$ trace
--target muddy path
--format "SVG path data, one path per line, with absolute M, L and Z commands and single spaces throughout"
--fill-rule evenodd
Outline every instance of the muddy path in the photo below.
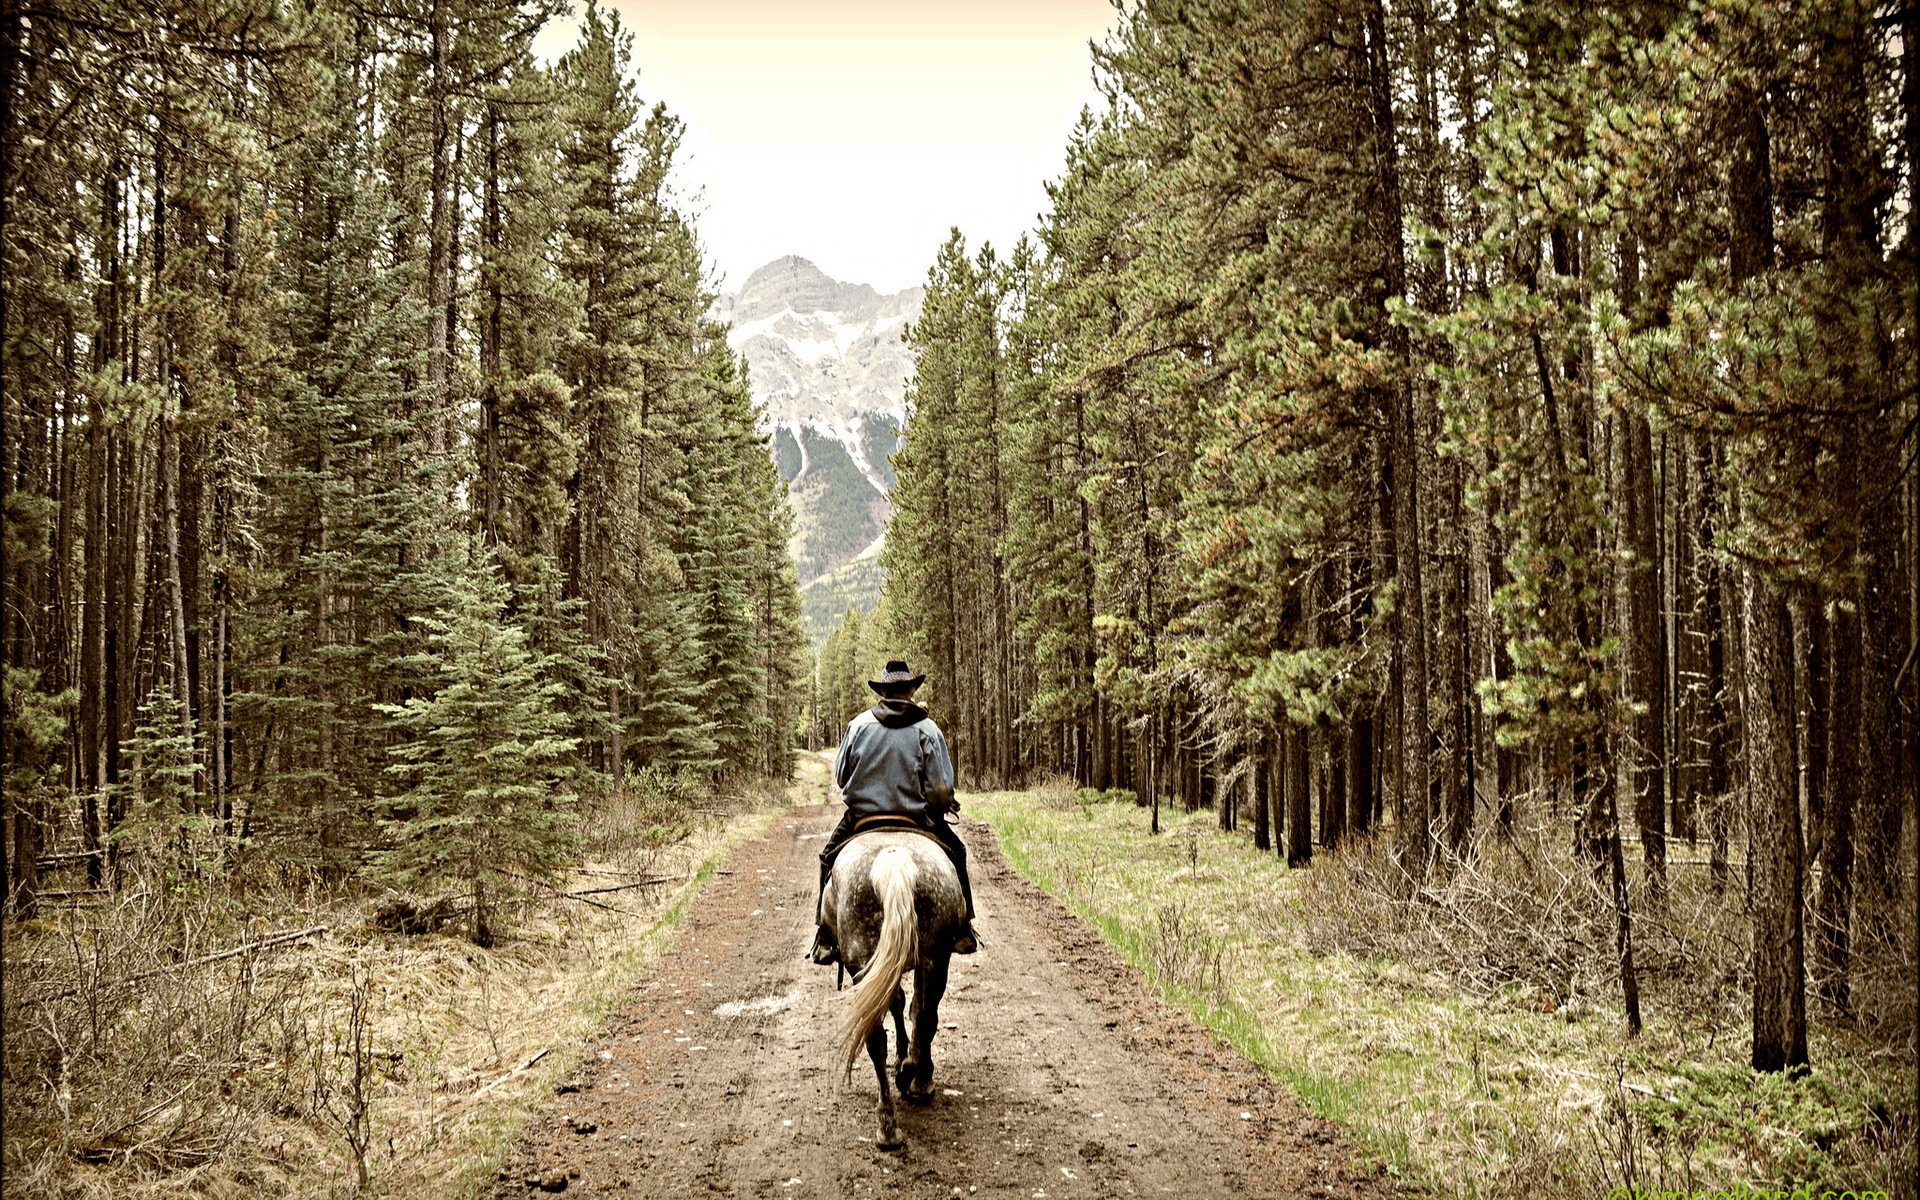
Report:
M 1389 1181 L 1356 1167 L 1338 1131 L 1158 1000 L 1091 930 L 1007 867 L 983 822 L 962 824 L 973 862 L 981 953 L 956 959 L 935 1051 L 935 1100 L 926 1108 L 899 1106 L 906 1149 L 887 1153 L 874 1146 L 876 1086 L 864 1058 L 848 1086 L 827 1063 L 829 1032 L 838 1011 L 833 970 L 806 963 L 819 847 L 838 812 L 823 806 L 782 815 L 763 839 L 741 846 L 695 902 L 677 947 L 612 1011 L 574 1078 L 565 1082 L 530 1126 L 493 1186 L 494 1198 L 544 1195 L 648 1197 L 1126 1197 L 1394 1196 Z

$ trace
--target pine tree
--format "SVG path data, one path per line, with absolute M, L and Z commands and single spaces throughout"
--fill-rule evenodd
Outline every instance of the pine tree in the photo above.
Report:
M 164 680 L 151 691 L 141 707 L 143 718 L 126 744 L 132 765 L 131 778 L 123 785 L 126 795 L 125 817 L 112 833 L 109 841 L 121 852 L 130 854 L 157 872 L 156 879 L 169 891 L 188 887 L 218 865 L 217 824 L 211 816 L 196 809 L 202 767 L 196 760 L 194 739 L 183 727 L 184 706 Z
M 467 905 L 471 936 L 481 945 L 493 944 L 502 907 L 527 894 L 529 885 L 550 884 L 575 847 L 571 810 L 577 795 L 564 789 L 579 740 L 563 707 L 564 686 L 552 679 L 553 662 L 529 647 L 525 631 L 507 620 L 510 593 L 491 552 L 476 544 L 447 587 L 445 604 L 418 621 L 427 632 L 433 691 L 400 704 L 378 704 L 398 736 L 387 773 L 399 786 L 381 797 L 380 810 L 389 845 L 375 854 L 369 869 L 375 877 L 412 890 L 452 885 Z
M 697 240 L 670 187 L 680 124 L 662 109 L 644 112 L 631 88 L 631 39 L 596 9 L 577 52 L 550 73 L 533 62 L 529 43 L 553 6 L 406 2 L 380 11 L 337 5 L 134 6 L 61 0 L 5 25 L 9 96 L 4 112 L 0 300 L 0 506 L 6 510 L 0 604 L 8 721 L 1 727 L 11 911 L 32 912 L 43 862 L 85 862 L 89 883 L 112 885 L 143 845 L 139 766 L 161 742 L 187 750 L 175 826 L 345 882 L 380 844 L 392 730 L 372 715 L 438 688 L 420 611 L 444 608 L 469 530 L 488 539 L 510 592 L 505 622 L 521 630 L 582 749 L 566 779 L 568 791 L 605 787 L 603 774 L 645 759 L 729 785 L 753 771 L 785 772 L 796 699 L 794 595 L 779 496 L 741 378 L 713 355 Z M 162 694 L 169 733 L 138 706 Z
M 482 163 L 477 309 L 478 428 L 475 432 L 475 510 L 482 529 L 498 548 L 508 578 L 517 588 L 536 587 L 528 602 L 550 605 L 545 589 L 557 584 L 561 534 L 567 524 L 568 481 L 576 469 L 579 449 L 572 417 L 573 391 L 556 370 L 563 348 L 585 319 L 578 284 L 554 267 L 564 238 L 563 221 L 574 200 L 560 159 L 565 107 L 552 76 L 524 59 L 515 65 L 508 81 L 489 94 L 477 139 Z
M 1306 862 L 1315 823 L 1323 844 L 1371 830 L 1384 794 L 1413 874 L 1474 855 L 1484 806 L 1497 836 L 1560 822 L 1608 896 L 1629 1030 L 1639 1021 L 1623 819 L 1638 831 L 1647 899 L 1661 903 L 1668 836 L 1711 838 L 1709 881 L 1726 888 L 1742 793 L 1752 801 L 1754 939 L 1770 966 L 1755 975 L 1755 1065 L 1794 1068 L 1805 1058 L 1801 919 L 1809 853 L 1822 855 L 1821 953 L 1844 975 L 1856 929 L 1882 938 L 1904 818 L 1891 806 L 1907 630 L 1893 616 L 1914 524 L 1894 498 L 1913 409 L 1887 382 L 1910 377 L 1910 279 L 1897 271 L 1900 152 L 1888 135 L 1901 69 L 1864 8 L 1643 10 L 1535 4 L 1524 11 L 1151 1 L 1130 8 L 1095 60 L 1110 103 L 1077 129 L 1043 231 L 1045 256 L 1004 273 L 966 255 L 957 231 L 936 257 L 915 339 L 919 357 L 889 545 L 890 590 L 915 654 L 950 676 L 960 753 L 991 762 L 1003 705 L 1033 741 L 1015 760 L 1064 763 L 1100 784 L 1131 781 L 1149 803 L 1214 803 L 1230 829 L 1240 801 L 1221 760 L 1251 755 L 1256 832 Z M 954 670 L 1006 650 L 1004 699 Z M 822 693 L 832 694 L 844 637 L 821 660 Z M 1670 642 L 1660 616 L 1668 594 L 1679 611 Z
M 388 257 L 387 248 L 396 201 L 366 170 L 369 148 L 360 133 L 369 97 L 351 65 L 365 41 L 336 41 L 312 116 L 318 134 L 290 151 L 280 185 L 276 263 L 288 306 L 267 401 L 274 414 L 262 451 L 263 500 L 256 517 L 262 554 L 237 647 L 248 668 L 236 686 L 235 715 L 259 747 L 237 824 L 243 835 L 266 834 L 276 855 L 338 873 L 354 869 L 371 832 L 373 799 L 382 788 L 385 749 L 368 727 L 367 705 L 402 698 L 416 684 L 408 658 L 421 647 L 406 622 L 430 579 L 419 553 L 444 510 L 435 502 L 434 460 L 420 455 L 415 412 L 426 314 L 410 296 L 415 267 Z

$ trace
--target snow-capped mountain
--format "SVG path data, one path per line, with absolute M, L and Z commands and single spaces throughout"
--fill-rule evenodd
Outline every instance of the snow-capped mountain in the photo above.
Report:
M 905 418 L 904 396 L 914 359 L 900 335 L 919 315 L 924 290 L 916 287 L 888 296 L 867 285 L 835 281 L 806 259 L 788 255 L 753 271 L 739 291 L 717 297 L 713 315 L 732 324 L 728 343 L 747 360 L 752 389 L 770 424 L 776 460 L 789 484 L 797 521 L 794 550 L 803 585 L 858 559 L 870 560 L 884 529 L 893 474 L 889 461 Z
M 772 426 L 800 449 L 802 475 L 808 464 L 801 431 L 810 429 L 839 443 L 867 479 L 884 493 L 892 478 L 874 432 L 879 417 L 895 428 L 904 421 L 904 391 L 914 360 L 900 337 L 907 324 L 918 317 L 924 290 L 918 287 L 890 295 L 879 294 L 870 285 L 836 282 L 807 259 L 788 255 L 753 271 L 738 293 L 720 296 L 715 313 L 732 324 L 728 343 L 748 360 L 754 392 Z

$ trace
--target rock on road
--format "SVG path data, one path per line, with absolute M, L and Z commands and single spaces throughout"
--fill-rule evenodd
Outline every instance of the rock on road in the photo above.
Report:
M 781 814 L 766 837 L 740 846 L 693 903 L 677 943 L 618 1004 L 584 1053 L 582 1066 L 536 1116 L 494 1183 L 491 1196 L 698 1197 L 1019 1197 L 1025 1200 L 1151 1196 L 1210 1197 L 1393 1196 L 1389 1181 L 1356 1165 L 1338 1130 L 1160 1002 L 1091 930 L 1006 866 L 987 825 L 966 820 L 982 950 L 956 960 L 934 1051 L 936 1098 L 927 1108 L 898 1105 L 906 1149 L 887 1153 L 874 1146 L 876 1086 L 864 1054 L 846 1085 L 827 1060 L 839 1008 L 833 969 L 808 964 L 818 852 L 838 810 L 823 806 Z

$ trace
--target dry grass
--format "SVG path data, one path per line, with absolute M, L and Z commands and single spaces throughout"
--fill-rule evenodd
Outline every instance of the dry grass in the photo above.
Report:
M 5 950 L 5 1196 L 45 1198 L 212 1196 L 457 1195 L 487 1180 L 531 1108 L 576 1061 L 579 1046 L 626 983 L 665 945 L 688 897 L 732 845 L 762 829 L 773 813 L 765 794 L 696 810 L 655 797 L 613 799 L 584 815 L 589 852 L 562 891 L 610 887 L 641 878 L 663 882 L 579 899 L 547 898 L 513 914 L 510 934 L 488 950 L 452 935 L 401 936 L 375 929 L 369 920 L 379 896 L 254 878 L 190 898 L 135 884 L 108 905 L 78 908 L 8 927 Z M 324 932 L 214 961 L 195 961 L 274 931 L 318 927 Z M 817 803 L 825 788 L 810 758 L 792 798 Z
M 1042 778 L 1030 784 L 1026 791 L 1037 802 L 1048 808 L 1060 811 L 1067 811 L 1074 808 L 1077 785 L 1069 776 L 1054 774 Z
M 968 798 L 968 810 L 993 823 L 1011 862 L 1090 921 L 1173 1000 L 1298 1091 L 1312 1108 L 1349 1126 L 1363 1148 L 1415 1187 L 1448 1196 L 1516 1197 L 1602 1195 L 1617 1184 L 1679 1191 L 1754 1185 L 1877 1188 L 1912 1197 L 1914 1160 L 1912 976 L 1891 965 L 1912 943 L 1861 973 L 1860 1008 L 1881 1004 L 1872 1024 L 1845 1022 L 1815 1006 L 1811 1078 L 1759 1077 L 1747 1069 L 1745 919 L 1739 901 L 1680 871 L 1662 904 L 1635 893 L 1636 935 L 1648 1029 L 1636 1040 L 1623 1033 L 1609 902 L 1551 834 L 1496 848 L 1418 888 L 1400 874 L 1383 847 L 1364 844 L 1297 872 L 1217 828 L 1212 814 L 1173 815 L 1158 839 L 1134 806 L 1096 803 L 1071 811 L 1016 793 Z

